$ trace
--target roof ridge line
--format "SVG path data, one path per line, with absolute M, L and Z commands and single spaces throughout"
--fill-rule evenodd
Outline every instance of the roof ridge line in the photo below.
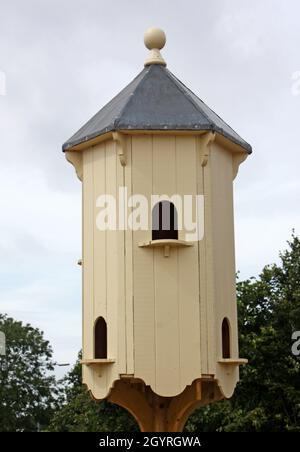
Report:
M 200 109 L 198 105 L 197 105 L 191 97 L 191 95 L 196 96 L 199 101 L 203 104 L 222 122 L 235 134 L 239 136 L 246 144 L 248 144 L 225 120 L 210 107 L 198 96 L 194 93 L 180 80 L 170 71 L 166 70 L 170 73 L 170 78 L 172 77 L 183 87 L 184 91 L 191 102 L 198 107 L 198 112 Z M 208 120 L 213 123 L 213 130 L 222 134 L 224 131 L 224 129 L 215 124 L 214 124 L 212 120 Z M 203 109 L 201 109 L 201 113 L 207 118 L 209 119 L 208 115 L 205 113 Z
M 145 70 L 145 74 L 139 82 L 132 93 L 130 95 L 128 99 L 121 110 L 120 111 L 118 117 L 115 118 L 113 124 L 113 128 L 115 129 L 118 127 L 120 120 L 121 117 L 128 105 L 136 94 L 136 90 L 137 88 L 144 79 L 145 76 L 149 73 L 151 66 L 151 65 L 149 66 L 144 68 L 142 72 Z M 141 74 L 140 72 L 139 76 Z
M 168 77 L 172 82 L 172 83 L 176 85 L 180 91 L 184 94 L 186 94 L 186 96 L 189 101 L 196 109 L 199 112 L 207 119 L 208 123 L 212 126 L 212 130 L 214 130 L 214 125 L 206 113 L 202 110 L 200 111 L 198 106 L 191 97 L 188 88 L 170 71 L 166 68 L 165 69 L 166 73 Z M 175 84 L 175 79 L 178 83 L 179 84 Z
M 113 102 L 126 88 L 125 86 L 122 90 L 115 95 L 114 95 L 112 99 L 108 102 L 94 114 L 93 114 L 91 118 L 82 125 L 67 141 L 63 143 L 62 148 L 64 151 L 65 149 L 65 145 L 70 141 L 73 136 L 79 134 L 83 129 L 84 131 L 85 126 L 97 116 L 102 110 L 108 106 L 113 103 Z M 141 75 L 144 70 L 144 69 L 139 73 L 138 73 L 130 83 L 134 83 L 137 78 Z M 89 139 L 92 137 L 89 135 L 87 135 L 88 139 Z

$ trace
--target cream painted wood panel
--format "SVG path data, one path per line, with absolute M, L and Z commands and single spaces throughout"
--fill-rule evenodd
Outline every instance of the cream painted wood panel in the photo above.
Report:
M 200 309 L 199 286 L 198 255 L 198 244 L 196 241 L 195 246 L 178 250 L 178 293 L 179 343 L 180 369 L 180 384 L 185 386 L 201 375 L 201 358 L 200 335 Z M 196 142 L 195 137 L 176 137 L 176 166 L 177 192 L 183 195 L 193 195 L 194 199 L 197 193 L 197 165 Z
M 100 144 L 84 153 L 84 203 L 85 207 L 84 218 L 84 248 L 88 249 L 90 254 L 84 253 L 84 280 L 86 289 L 84 293 L 84 329 L 89 332 L 89 343 L 84 340 L 85 359 L 94 359 L 94 323 L 99 316 L 103 316 L 107 323 L 107 347 L 108 357 L 116 360 L 116 364 L 84 366 L 84 375 L 93 376 L 93 383 L 88 385 L 96 398 L 105 398 L 114 380 L 118 379 L 119 374 L 126 371 L 125 318 L 124 271 L 124 233 L 117 231 L 103 231 L 99 230 L 96 223 L 97 215 L 101 208 L 97 204 L 97 199 L 102 194 L 112 194 L 117 200 L 118 185 L 122 183 L 122 169 L 118 168 L 119 162 L 116 155 L 115 143 L 111 140 Z
M 178 249 L 172 249 L 169 257 L 165 258 L 163 254 L 163 249 L 159 248 L 154 250 L 154 268 L 155 290 L 155 310 L 156 316 L 155 320 L 156 352 L 156 385 L 155 390 L 159 395 L 172 396 L 181 392 L 182 388 L 180 381 L 180 339 L 178 277 Z
M 117 329 L 118 341 L 118 374 L 125 374 L 127 371 L 126 359 L 127 349 L 126 341 L 127 337 L 126 332 L 126 302 L 125 269 L 125 230 L 118 228 L 116 232 L 117 246 L 117 266 L 115 271 L 117 271 L 118 278 L 117 313 L 117 319 L 118 325 Z M 116 157 L 116 192 L 117 206 L 121 206 L 120 192 L 120 188 L 124 186 L 125 180 L 124 168 L 120 163 L 118 157 Z M 122 207 L 117 209 L 117 220 L 119 225 L 125 222 L 125 207 L 123 202 Z M 116 152 L 116 145 L 114 142 L 115 154 Z
M 125 288 L 126 304 L 125 308 L 126 324 L 126 362 L 127 366 L 126 370 L 127 374 L 134 374 L 134 346 L 133 305 L 133 232 L 131 229 L 127 228 L 125 232 Z M 127 188 L 128 199 L 132 194 L 132 161 L 131 138 L 129 135 L 126 139 L 126 155 L 127 163 L 124 169 L 125 178 L 124 180 L 124 184 Z
M 215 289 L 215 299 L 214 308 L 216 329 L 215 333 L 216 341 L 216 360 L 222 359 L 222 337 L 221 332 L 222 322 L 225 317 L 229 318 L 230 328 L 231 358 L 238 358 L 237 317 L 236 313 L 235 278 L 234 237 L 233 210 L 232 162 L 232 154 L 226 150 L 221 148 L 218 144 L 214 143 L 211 158 L 212 180 L 212 203 L 214 207 L 212 214 L 213 242 L 213 257 Z M 230 396 L 233 391 L 238 378 L 238 366 L 231 370 L 232 374 L 228 380 L 228 369 L 218 365 L 217 377 L 222 383 L 223 390 L 226 396 Z
M 238 366 L 218 364 L 222 353 L 221 326 L 224 316 L 230 320 L 231 330 L 232 358 L 238 358 L 236 309 L 232 185 L 233 169 L 232 154 L 215 142 L 211 146 L 207 165 L 202 167 L 196 137 L 188 136 L 138 134 L 125 137 L 126 166 L 121 166 L 115 142 L 110 139 L 84 151 L 83 158 L 83 326 L 84 359 L 94 359 L 94 322 L 100 315 L 106 319 L 108 335 L 108 358 L 115 359 L 116 363 L 83 366 L 84 381 L 98 399 L 106 397 L 115 380 L 124 374 L 140 378 L 157 393 L 164 396 L 174 396 L 181 392 L 197 378 L 204 374 L 215 375 L 225 396 L 230 396 L 238 378 Z M 163 248 L 140 248 L 139 243 L 151 240 L 151 209 L 149 209 L 149 230 L 99 231 L 96 225 L 98 209 L 96 205 L 99 194 L 112 194 L 118 202 L 118 188 L 125 185 L 129 194 L 142 194 L 150 201 L 151 195 L 205 195 L 205 224 L 204 239 L 192 247 L 172 248 L 169 257 L 165 257 Z M 185 231 L 181 231 L 178 238 L 185 240 Z
M 161 395 L 170 396 L 177 394 L 182 390 L 180 382 L 180 347 L 178 281 L 178 249 L 172 249 L 169 258 L 165 258 L 161 248 L 154 249 L 154 273 L 155 295 L 155 325 L 156 347 L 156 392 Z M 157 136 L 153 136 L 153 193 L 155 194 L 172 196 L 177 193 L 176 186 L 176 156 L 175 137 Z
M 212 176 L 211 172 L 212 168 L 211 159 L 212 152 L 210 143 L 209 148 L 210 150 L 207 164 L 203 168 L 204 195 L 205 197 L 205 238 L 204 242 L 205 248 L 205 262 L 206 270 L 205 274 L 206 290 L 204 303 L 206 303 L 206 322 L 207 326 L 206 335 L 202 340 L 207 343 L 207 373 L 213 375 L 216 373 L 216 342 L 215 335 L 216 331 L 214 307 L 215 299 L 214 261 L 213 248 L 214 233 L 212 223 L 212 214 L 214 207 L 212 199 Z
M 106 242 L 106 231 L 99 230 L 96 223 L 97 215 L 100 210 L 99 205 L 97 208 L 97 201 L 98 197 L 104 194 L 106 190 L 106 143 L 100 143 L 92 148 L 93 156 L 93 192 L 91 198 L 87 201 L 92 203 L 93 211 L 93 285 L 94 289 L 93 308 L 93 322 L 94 326 L 98 317 L 103 317 L 108 323 L 107 308 L 107 286 L 106 282 L 107 278 L 106 260 L 105 256 L 107 251 Z M 93 395 L 102 396 L 107 393 L 107 372 L 102 368 L 98 366 L 94 369 L 90 367 L 84 366 L 88 372 L 93 372 L 94 376 L 94 380 Z M 94 343 L 93 346 L 93 353 L 92 358 L 94 358 Z M 89 240 L 88 234 L 85 240 Z M 93 342 L 95 340 L 93 336 Z
M 97 215 L 100 211 L 100 206 L 97 207 L 97 199 L 106 192 L 106 162 L 105 143 L 101 143 L 98 145 L 93 148 L 94 163 L 93 161 L 94 180 L 93 184 L 94 190 L 93 197 L 94 219 L 93 223 L 94 233 L 94 272 L 93 276 L 94 284 L 94 320 L 101 316 L 107 321 L 106 280 L 107 276 L 106 263 L 106 258 L 105 258 L 107 250 L 106 245 L 106 231 L 99 230 L 96 223 Z
M 133 266 L 134 276 L 133 280 L 134 290 L 134 354 L 135 376 L 142 379 L 153 388 L 156 388 L 155 330 L 155 311 L 153 250 L 139 248 L 138 243 L 149 237 L 149 231 L 144 231 L 138 230 L 133 232 Z M 138 194 L 144 194 L 149 200 L 152 193 L 152 136 L 132 136 L 132 185 L 133 193 Z
M 94 274 L 95 294 L 101 291 L 101 295 L 105 295 L 105 306 L 100 306 L 100 310 L 107 320 L 109 316 L 112 326 L 108 332 L 108 336 L 113 340 L 117 336 L 118 346 L 112 346 L 111 341 L 108 346 L 108 350 L 118 362 L 119 373 L 126 373 L 126 345 L 125 322 L 125 305 L 124 256 L 124 231 L 99 231 L 95 220 L 94 224 L 95 230 L 95 238 L 94 242 L 95 252 Z M 118 206 L 119 191 L 118 187 L 124 185 L 124 171 L 116 156 L 115 142 L 110 141 L 101 144 L 99 148 L 94 150 L 94 205 L 96 205 L 98 195 L 106 193 L 115 197 Z M 106 268 L 108 259 L 110 263 L 110 271 L 113 267 L 114 271 L 110 275 Z M 115 301 L 109 304 L 108 310 L 106 296 Z M 95 307 L 99 303 L 95 297 Z M 117 211 L 117 221 L 119 220 L 118 209 Z M 111 293 L 110 288 L 114 291 Z
M 138 231 L 134 233 L 134 290 L 135 296 L 134 305 L 135 309 L 134 328 L 135 347 L 139 347 L 139 343 L 144 341 L 143 337 L 145 330 L 144 323 L 139 326 L 139 318 L 143 318 L 142 311 L 146 308 L 142 305 L 137 292 L 142 280 L 146 278 L 149 289 L 143 283 L 140 297 L 148 297 L 147 313 L 150 309 L 150 315 L 144 313 L 151 322 L 154 316 L 155 335 L 151 332 L 150 336 L 155 343 L 155 365 L 156 383 L 153 388 L 157 393 L 168 396 L 180 393 L 185 387 L 201 374 L 200 327 L 199 285 L 198 264 L 198 246 L 187 249 L 172 249 L 170 257 L 164 258 L 163 249 L 159 248 L 154 250 L 137 248 L 139 241 L 146 241 L 151 239 L 151 230 L 148 231 Z M 151 194 L 165 195 L 170 196 L 177 194 L 197 195 L 197 177 L 196 144 L 194 137 L 159 136 L 152 137 L 144 136 L 132 138 L 132 149 L 133 169 L 132 174 L 133 192 L 144 194 L 150 199 Z M 145 379 L 142 368 L 143 359 L 142 352 L 139 356 L 136 349 L 135 356 L 135 376 Z M 140 336 L 136 333 L 143 324 L 142 332 Z M 136 309 L 140 309 L 140 317 L 136 315 Z M 154 286 L 154 295 L 150 294 Z M 143 355 L 147 356 L 146 348 Z M 153 312 L 153 298 L 155 303 Z
M 221 330 L 220 325 L 224 317 L 229 317 L 233 336 L 232 346 L 236 344 L 236 311 L 235 288 L 234 236 L 233 224 L 232 177 L 232 158 L 231 154 L 215 145 L 212 156 L 213 178 L 212 202 L 216 207 L 213 212 L 212 219 L 214 234 L 214 261 L 215 283 L 215 313 L 218 324 L 217 332 L 218 350 L 218 354 L 221 355 Z M 233 357 L 237 357 L 235 348 L 232 352 Z
M 201 361 L 201 374 L 208 374 L 208 354 L 207 323 L 207 273 L 206 260 L 207 222 L 204 221 L 204 238 L 198 242 L 198 260 L 199 282 L 200 306 L 199 320 L 200 322 L 200 339 Z M 204 181 L 204 169 L 202 166 L 202 157 L 199 150 L 198 143 L 198 138 L 196 138 L 197 148 L 196 147 L 197 157 L 197 193 L 204 196 L 204 220 L 206 220 L 207 210 L 207 194 L 205 194 Z
M 106 242 L 107 252 L 106 256 L 107 276 L 107 340 L 108 358 L 118 359 L 118 299 L 120 295 L 119 284 L 119 274 L 118 274 L 120 254 L 122 250 L 118 249 L 118 232 L 111 230 L 107 230 L 106 235 Z M 117 194 L 117 163 L 119 164 L 116 153 L 115 143 L 111 140 L 106 142 L 106 195 L 113 195 L 116 200 Z M 116 370 L 117 365 L 111 365 L 107 367 L 107 372 L 108 380 L 111 381 L 118 376 Z
M 83 305 L 83 344 L 84 342 L 83 358 L 88 359 L 93 357 L 94 350 L 93 333 L 94 317 L 93 306 L 94 290 L 93 277 L 94 254 L 93 241 L 94 232 L 93 227 L 94 216 L 93 205 L 93 149 L 89 149 L 84 155 L 83 176 L 83 262 L 83 295 L 85 301 Z M 93 372 L 85 367 L 83 375 L 83 380 L 93 392 L 94 386 L 94 376 Z

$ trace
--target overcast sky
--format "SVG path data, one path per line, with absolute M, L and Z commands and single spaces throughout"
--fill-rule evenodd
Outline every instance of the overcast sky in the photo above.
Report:
M 253 146 L 253 153 L 242 166 L 235 182 L 235 214 L 237 267 L 243 279 L 258 274 L 265 264 L 277 261 L 279 250 L 284 249 L 294 227 L 299 234 L 300 167 L 299 132 L 300 96 L 292 79 L 300 69 L 300 4 L 298 0 L 220 0 L 150 1 L 56 0 L 0 0 L 0 151 L 1 155 L 0 200 L 0 311 L 41 328 L 53 346 L 56 361 L 74 362 L 81 345 L 81 269 L 75 264 L 81 256 L 81 187 L 72 167 L 64 158 L 60 145 L 140 72 L 147 54 L 143 41 L 143 33 L 150 26 L 160 26 L 167 33 L 167 43 L 162 52 L 170 70 L 200 97 Z

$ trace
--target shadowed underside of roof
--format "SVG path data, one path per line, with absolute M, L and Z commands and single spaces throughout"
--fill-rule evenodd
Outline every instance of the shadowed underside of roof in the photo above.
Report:
M 189 131 L 212 130 L 217 132 L 243 148 L 250 153 L 252 147 L 245 141 L 215 113 L 168 70 L 163 66 L 154 64 L 144 68 L 140 74 L 69 139 L 63 146 L 64 151 L 110 131 L 127 130 L 185 130 Z

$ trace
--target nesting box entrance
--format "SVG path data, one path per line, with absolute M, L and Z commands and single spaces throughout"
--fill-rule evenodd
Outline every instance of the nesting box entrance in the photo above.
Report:
M 178 240 L 178 216 L 176 208 L 172 202 L 166 201 L 162 201 L 153 206 L 152 213 L 152 240 L 156 240 L 169 239 Z
M 95 354 L 95 359 L 106 359 L 107 357 L 107 326 L 106 322 L 103 317 L 99 317 L 96 321 L 95 326 L 94 338 L 95 342 L 94 347 Z
M 224 318 L 222 324 L 222 358 L 224 359 L 228 359 L 231 357 L 230 350 L 230 331 L 229 320 L 226 318 Z

